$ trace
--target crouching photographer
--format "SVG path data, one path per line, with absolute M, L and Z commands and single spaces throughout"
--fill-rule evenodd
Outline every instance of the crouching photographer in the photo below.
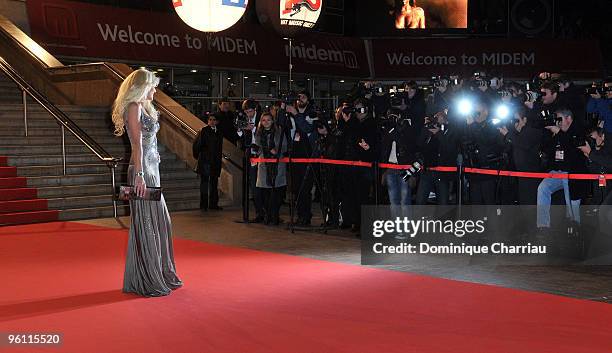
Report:
M 561 108 L 555 112 L 557 119 L 557 126 L 546 126 L 545 129 L 549 131 L 550 135 L 545 137 L 543 149 L 544 155 L 548 162 L 548 172 L 556 174 L 581 173 L 587 173 L 587 161 L 585 155 L 577 148 L 585 144 L 584 134 L 580 127 L 573 122 L 573 114 L 569 109 Z M 537 227 L 542 230 L 551 228 L 550 213 L 551 197 L 556 191 L 564 190 L 566 209 L 566 216 L 576 223 L 580 223 L 580 207 L 581 199 L 585 197 L 589 185 L 581 180 L 553 178 L 546 178 L 539 184 L 537 195 Z
M 441 166 L 456 166 L 460 136 L 455 128 L 449 124 L 448 117 L 444 110 L 435 114 L 433 118 L 426 117 L 425 123 L 418 140 L 418 147 L 422 154 L 423 158 L 423 163 L 426 168 Z M 435 190 L 437 205 L 446 205 L 450 203 L 450 188 L 451 184 L 456 177 L 456 172 L 444 172 L 427 170 L 423 170 L 420 176 L 419 184 L 416 196 L 416 203 L 420 205 L 426 204 L 431 191 Z

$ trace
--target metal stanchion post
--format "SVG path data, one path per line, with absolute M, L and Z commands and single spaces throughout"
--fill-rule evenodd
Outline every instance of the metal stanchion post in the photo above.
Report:
M 111 168 L 112 188 L 112 192 L 114 196 L 115 189 L 116 187 L 115 172 L 115 166 L 112 166 Z M 113 196 L 113 209 L 114 218 L 117 218 L 118 214 L 117 209 L 117 202 Z
M 65 138 L 65 129 L 64 125 L 61 126 L 62 140 L 62 155 L 63 171 L 63 175 L 66 175 L 66 157 Z
M 29 136 L 28 135 L 28 131 L 27 112 L 27 92 L 24 90 L 22 90 L 22 95 L 23 109 L 24 125 L 25 137 Z

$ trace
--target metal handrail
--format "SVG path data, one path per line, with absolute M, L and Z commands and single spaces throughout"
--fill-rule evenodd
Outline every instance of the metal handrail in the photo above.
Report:
M 113 192 L 115 188 L 115 170 L 118 164 L 123 158 L 119 157 L 114 157 L 110 154 L 76 124 L 62 111 L 49 101 L 47 97 L 31 86 L 4 58 L 0 56 L 0 70 L 4 72 L 22 91 L 22 95 L 24 114 L 24 128 L 25 136 L 28 137 L 27 108 L 27 94 L 31 97 L 47 111 L 56 121 L 60 125 L 62 132 L 62 151 L 63 175 L 66 175 L 66 161 L 65 132 L 66 128 L 70 132 L 82 143 L 102 161 L 108 166 L 111 171 Z M 114 216 L 117 217 L 117 208 L 116 201 L 113 201 Z

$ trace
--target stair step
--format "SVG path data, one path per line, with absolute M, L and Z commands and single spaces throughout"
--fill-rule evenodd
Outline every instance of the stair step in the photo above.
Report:
M 30 200 L 2 201 L 0 201 L 0 214 L 21 212 L 38 211 L 48 210 L 48 204 L 46 199 L 32 199 Z
M 43 145 L 61 145 L 61 134 L 55 136 L 29 136 L 27 137 L 11 135 L 13 136 L 2 136 L 1 138 L 0 145 L 11 146 L 22 145 L 20 146 Z M 105 146 L 117 144 L 123 144 L 123 141 L 110 135 L 105 136 L 100 136 L 93 139 L 102 146 Z M 71 134 L 66 134 L 65 143 L 73 145 L 80 144 L 80 140 Z
M 27 180 L 29 187 L 62 186 L 84 185 L 93 184 L 100 184 L 109 183 L 111 179 L 110 171 L 109 173 L 95 174 L 85 174 L 61 176 L 62 175 L 50 176 L 28 177 Z M 194 188 L 199 186 L 199 177 L 192 171 L 187 169 L 180 171 L 171 171 L 167 172 L 162 170 L 160 174 L 162 186 L 177 180 L 187 180 L 195 184 Z M 116 174 L 116 183 L 119 185 L 126 182 L 128 176 L 124 173 Z
M 111 183 L 105 184 L 90 184 L 85 187 L 81 185 L 71 186 L 67 186 L 45 187 L 37 188 L 37 192 L 40 198 L 50 199 L 64 197 L 74 197 L 92 195 L 110 195 L 112 190 Z M 164 195 L 169 196 L 174 199 L 184 193 L 188 193 L 192 194 L 197 193 L 199 189 L 196 188 L 196 183 L 190 180 L 176 180 L 164 186 Z
M 9 188 L 5 189 L 2 189 L 0 195 L 0 201 L 8 201 L 18 200 L 37 199 L 37 190 L 34 188 Z
M 61 147 L 59 144 L 55 146 L 53 145 L 48 146 L 32 145 L 27 147 L 14 145 L 8 146 L 0 146 L 0 155 L 27 155 L 50 154 L 61 154 Z M 125 155 L 129 150 L 129 146 L 119 145 L 114 146 L 108 146 L 103 149 L 112 155 Z M 66 145 L 66 154 L 82 154 L 91 151 L 84 145 Z
M 12 188 L 17 188 L 26 187 L 27 185 L 27 181 L 25 177 L 12 177 L 10 178 L 0 178 L 0 190 Z
M 8 225 L 27 224 L 34 223 L 51 222 L 59 220 L 59 211 L 55 210 L 44 210 L 42 211 L 23 212 L 15 213 L 10 213 L 0 214 L 0 225 Z
M 61 136 L 61 130 L 59 126 L 47 127 L 34 127 L 29 125 L 28 133 L 28 137 L 45 136 Z M 11 129 L 0 128 L 0 137 L 10 136 L 15 137 L 25 137 L 25 131 L 22 124 L 15 127 Z M 112 136 L 112 129 L 105 127 L 103 128 L 88 128 L 85 132 L 95 140 L 98 137 L 103 137 Z M 65 135 L 68 136 L 72 134 L 68 133 Z
M 38 156 L 8 156 L 7 164 L 10 166 L 14 166 L 19 168 L 23 166 L 33 166 L 56 165 L 62 165 L 62 155 L 40 155 Z M 101 163 L 99 158 L 92 154 L 81 154 L 77 155 L 66 155 L 66 162 L 68 165 L 81 164 L 90 164 Z M 129 161 L 130 155 L 126 155 L 124 156 L 115 156 L 123 158 L 123 161 Z
M 38 176 L 59 175 L 63 174 L 63 165 L 39 165 L 37 166 L 20 166 L 17 170 L 17 175 L 22 176 Z M 66 169 L 66 175 L 76 175 L 88 173 L 110 173 L 108 166 L 106 164 L 98 162 L 99 163 L 83 164 L 67 164 Z M 162 169 L 164 172 L 175 171 L 184 171 L 186 168 L 186 164 L 181 161 L 166 161 Z M 129 164 L 127 162 L 119 163 L 119 164 L 115 171 L 118 174 L 127 173 Z
M 109 193 L 102 195 L 93 195 L 48 199 L 48 207 L 51 209 L 60 210 L 74 208 L 96 207 L 100 206 L 112 205 L 112 195 Z M 164 193 L 164 199 L 168 202 L 198 202 L 199 206 L 199 193 L 191 195 L 187 193 L 169 193 L 171 194 Z M 127 204 L 127 202 L 119 201 L 118 204 Z
M 62 111 L 67 114 L 79 114 L 83 115 L 92 114 L 110 114 L 111 107 L 89 106 L 65 105 L 57 105 L 56 107 Z M 21 113 L 23 110 L 23 106 L 21 102 L 13 104 L 8 104 L 2 107 L 4 112 L 12 112 Z M 37 103 L 30 105 L 28 105 L 27 109 L 28 113 L 47 113 L 46 109 Z M 18 94 L 21 96 L 21 93 Z
M 0 167 L 0 178 L 5 178 L 16 177 L 17 175 L 17 171 L 16 167 L 8 166 L 2 166 L 4 167 Z

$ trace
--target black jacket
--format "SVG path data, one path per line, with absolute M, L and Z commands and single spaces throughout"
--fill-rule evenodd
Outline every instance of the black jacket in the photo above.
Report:
M 451 125 L 446 125 L 444 131 L 440 131 L 434 135 L 427 128 L 422 128 L 418 143 L 418 147 L 423 156 L 425 167 L 447 166 L 457 166 L 457 157 L 459 149 L 460 135 L 455 126 Z
M 217 111 L 214 115 L 218 121 L 217 128 L 221 131 L 223 136 L 228 140 L 234 144 L 238 141 L 239 137 L 236 129 L 234 125 L 235 116 L 233 112 L 229 111 L 230 112 L 225 112 Z
M 380 151 L 380 161 L 384 163 L 388 163 L 392 148 L 392 145 L 395 140 L 396 144 L 396 156 L 398 164 L 412 164 L 416 160 L 417 146 L 417 141 L 416 130 L 410 126 L 406 126 L 402 128 L 397 127 L 388 132 L 383 136 Z
M 519 133 L 513 126 L 508 129 L 508 133 L 505 137 L 506 141 L 511 145 L 512 157 L 517 171 L 533 172 L 537 172 L 541 170 L 541 161 L 540 154 L 542 142 L 543 130 L 529 126 L 524 126 Z
M 219 177 L 221 172 L 222 156 L 223 135 L 220 129 L 218 127 L 215 132 L 210 126 L 207 126 L 202 129 L 193 145 L 193 156 L 198 160 L 197 173 L 201 175 L 207 175 Z
M 548 170 L 559 170 L 571 173 L 588 173 L 587 160 L 583 153 L 576 147 L 576 141 L 581 139 L 584 134 L 581 127 L 577 124 L 572 123 L 569 129 L 565 132 L 561 131 L 552 137 L 545 138 L 543 150 L 548 161 Z M 589 183 L 582 180 L 576 180 L 570 179 L 569 183 L 570 195 L 572 200 L 585 198 L 588 191 Z
M 464 155 L 467 151 L 467 156 L 473 167 L 480 168 L 490 168 L 494 169 L 499 168 L 500 157 L 502 156 L 504 144 L 502 138 L 497 128 L 488 120 L 481 122 L 474 121 L 471 125 L 467 125 L 465 132 L 463 144 L 464 150 Z
M 362 137 L 359 121 L 355 117 L 351 117 L 347 122 L 342 119 L 338 120 L 338 125 L 335 134 L 337 137 L 337 155 L 339 159 L 357 161 L 361 159 L 361 151 L 362 149 L 358 144 Z
M 359 134 L 360 136 L 358 142 L 363 138 L 370 148 L 366 151 L 357 144 L 360 156 L 358 160 L 372 162 L 377 160 L 378 151 L 379 147 L 379 143 L 378 124 L 369 113 L 364 119 L 360 121 L 356 118 L 358 122 L 359 128 Z
M 412 121 L 413 127 L 417 130 L 415 131 L 420 131 L 424 124 L 424 119 L 426 115 L 426 105 L 423 91 L 419 89 L 411 100 L 406 94 L 405 98 L 405 102 L 407 106 L 408 104 L 407 113 Z
M 589 155 L 589 159 L 591 163 L 589 167 L 589 171 L 593 173 L 602 173 L 607 174 L 612 173 L 612 144 L 608 143 L 604 143 L 602 147 L 599 150 L 593 149 Z

